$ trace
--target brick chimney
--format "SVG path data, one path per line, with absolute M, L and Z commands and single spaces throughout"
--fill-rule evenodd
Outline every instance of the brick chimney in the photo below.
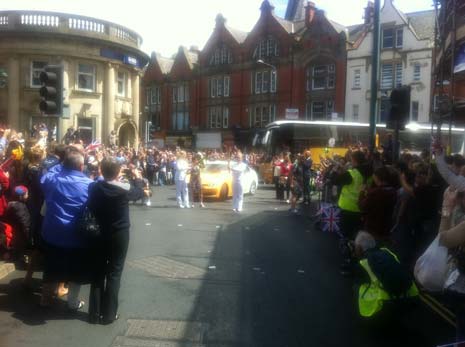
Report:
M 316 11 L 316 6 L 314 2 L 308 0 L 307 5 L 305 8 L 305 21 L 306 25 L 308 25 L 313 21 Z
M 372 1 L 368 1 L 367 6 L 365 9 L 364 14 L 364 23 L 367 24 L 371 23 L 373 21 L 374 13 L 374 4 Z

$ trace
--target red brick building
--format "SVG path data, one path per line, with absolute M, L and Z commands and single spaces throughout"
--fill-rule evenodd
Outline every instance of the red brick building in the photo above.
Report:
M 297 112 L 285 112 L 289 109 L 297 109 L 299 119 L 327 120 L 336 117 L 343 118 L 345 88 L 347 35 L 344 27 L 328 19 L 311 1 L 305 7 L 303 0 L 289 1 L 286 19 L 276 16 L 272 5 L 268 0 L 264 0 L 260 8 L 261 16 L 249 34 L 229 27 L 221 14 L 217 16 L 215 29 L 201 52 L 194 47 L 189 50 L 181 47 L 174 59 L 167 59 L 153 54 L 143 80 L 146 96 L 146 117 L 157 130 L 156 137 L 163 138 L 168 145 L 183 144 L 188 147 L 192 142 L 200 147 L 211 146 L 216 147 L 223 142 L 245 146 L 249 144 L 254 133 L 271 122 Z

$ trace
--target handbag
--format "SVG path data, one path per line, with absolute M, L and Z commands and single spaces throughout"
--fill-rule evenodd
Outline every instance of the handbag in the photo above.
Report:
M 82 213 L 81 217 L 78 221 L 78 231 L 81 236 L 85 239 L 90 241 L 98 239 L 102 236 L 101 229 L 95 217 L 88 207 L 85 206 Z

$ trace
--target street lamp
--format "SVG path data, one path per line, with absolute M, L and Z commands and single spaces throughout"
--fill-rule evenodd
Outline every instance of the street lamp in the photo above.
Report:
M 274 70 L 276 70 L 276 66 L 273 65 L 268 63 L 261 59 L 260 59 L 255 62 L 258 64 L 259 64 L 267 66 L 273 69 Z

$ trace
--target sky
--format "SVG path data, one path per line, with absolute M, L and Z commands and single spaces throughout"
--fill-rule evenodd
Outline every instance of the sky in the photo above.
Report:
M 111 0 L 14 0 L 0 2 L 0 10 L 38 10 L 62 12 L 83 15 L 111 21 L 125 26 L 139 33 L 143 39 L 142 49 L 148 54 L 154 51 L 166 57 L 174 56 L 180 45 L 188 47 L 196 46 L 201 49 L 208 39 L 215 26 L 215 18 L 218 13 L 222 13 L 231 27 L 245 31 L 250 31 L 258 19 L 260 14 L 259 10 L 262 0 Z M 324 10 L 329 18 L 344 25 L 351 25 L 363 22 L 363 10 L 366 6 L 368 0 L 313 0 L 317 7 Z M 409 12 L 432 9 L 433 0 L 394 0 L 394 4 L 403 12 Z M 275 7 L 275 14 L 284 17 L 288 0 L 270 0 Z

